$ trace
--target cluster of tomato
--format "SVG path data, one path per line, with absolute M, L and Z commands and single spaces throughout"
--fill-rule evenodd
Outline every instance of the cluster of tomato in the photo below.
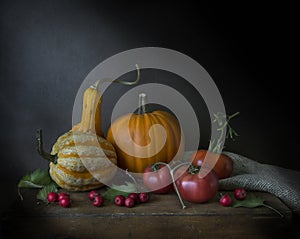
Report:
M 206 150 L 198 150 L 191 158 L 191 163 L 189 167 L 183 165 L 177 169 L 172 177 L 169 167 L 163 165 L 158 163 L 147 167 L 144 172 L 143 179 L 144 184 L 149 190 L 159 194 L 168 193 L 173 187 L 173 180 L 175 180 L 176 186 L 182 198 L 187 201 L 201 203 L 206 202 L 216 195 L 219 187 L 219 179 L 227 178 L 231 176 L 233 169 L 233 162 L 231 158 L 224 154 L 218 154 L 212 153 Z M 205 161 L 207 165 L 213 165 L 213 169 L 206 172 L 204 178 L 200 173 L 200 169 Z

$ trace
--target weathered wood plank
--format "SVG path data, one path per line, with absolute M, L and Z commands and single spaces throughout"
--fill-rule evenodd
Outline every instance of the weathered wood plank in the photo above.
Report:
M 216 216 L 212 217 L 206 216 L 183 216 L 165 217 L 159 216 L 131 217 L 121 218 L 113 216 L 104 218 L 99 217 L 97 218 L 62 217 L 58 218 L 52 217 L 33 218 L 22 220 L 19 219 L 14 221 L 14 226 L 9 233 L 14 238 L 21 235 L 26 236 L 30 236 L 30 238 L 146 238 L 202 238 L 277 238 L 278 235 L 283 235 L 289 226 L 285 223 L 278 224 L 278 222 L 268 219 L 268 222 L 263 218 L 254 220 L 252 217 L 245 216 L 240 218 L 236 217 L 228 217 Z
M 179 202 L 175 194 L 161 195 L 151 195 L 150 203 L 140 204 L 132 208 L 118 207 L 106 201 L 104 206 L 98 208 L 94 207 L 87 197 L 87 193 L 71 193 L 72 203 L 72 207 L 68 208 L 63 208 L 56 204 L 49 205 L 41 204 L 36 204 L 35 195 L 36 191 L 30 190 L 24 194 L 24 201 L 16 204 L 14 208 L 7 212 L 4 218 L 6 235 L 13 236 L 28 235 L 32 238 L 80 238 L 170 238 L 242 238 L 267 238 L 277 236 L 286 231 L 290 224 L 292 213 L 279 199 L 269 194 L 256 192 L 257 195 L 266 199 L 267 203 L 281 212 L 285 216 L 282 218 L 272 210 L 263 207 L 251 209 L 245 208 L 241 208 L 221 207 L 216 197 L 206 204 L 199 204 L 187 203 L 187 209 L 181 209 Z M 103 189 L 98 192 L 103 193 Z

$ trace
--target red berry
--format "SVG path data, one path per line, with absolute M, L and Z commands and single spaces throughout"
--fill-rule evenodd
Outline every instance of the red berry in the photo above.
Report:
M 94 198 L 93 205 L 97 207 L 101 206 L 103 203 L 103 199 L 100 195 L 96 195 Z
M 115 205 L 119 206 L 123 206 L 125 202 L 125 200 L 124 196 L 120 195 L 119 195 L 115 197 L 114 201 Z
M 62 198 L 59 202 L 59 204 L 63 207 L 70 207 L 71 205 L 71 201 L 69 197 L 66 197 Z
M 69 194 L 63 192 L 59 194 L 58 197 L 58 201 L 59 201 L 63 198 L 68 197 L 69 199 Z
M 234 191 L 234 197 L 238 200 L 243 200 L 245 199 L 247 194 L 245 189 L 243 188 L 236 188 Z
M 58 197 L 58 194 L 55 192 L 50 192 L 49 194 L 48 192 L 47 198 L 48 202 L 52 203 L 53 202 L 57 201 Z
M 91 201 L 93 201 L 96 195 L 97 197 L 98 193 L 94 190 L 93 190 L 89 192 L 88 197 Z
M 225 194 L 226 195 L 223 195 L 219 202 L 220 202 L 221 205 L 226 207 L 231 205 L 232 201 L 231 197 L 229 195 Z
M 139 195 L 136 193 L 130 193 L 128 196 L 128 197 L 133 199 L 135 203 L 138 203 L 139 201 Z
M 144 203 L 149 201 L 149 194 L 145 192 L 139 194 L 139 199 L 141 203 Z
M 125 200 L 125 206 L 129 208 L 133 207 L 135 203 L 134 199 L 130 197 L 127 197 Z

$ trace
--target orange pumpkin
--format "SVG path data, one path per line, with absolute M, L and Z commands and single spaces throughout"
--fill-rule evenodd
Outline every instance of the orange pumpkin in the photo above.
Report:
M 138 113 L 127 114 L 114 121 L 108 131 L 106 139 L 113 144 L 116 150 L 118 158 L 118 166 L 124 169 L 127 169 L 132 172 L 142 173 L 147 166 L 157 162 L 162 162 L 169 163 L 183 146 L 183 137 L 178 120 L 171 114 L 165 111 L 159 111 L 147 112 L 146 101 L 146 94 L 143 93 L 139 95 L 139 108 Z

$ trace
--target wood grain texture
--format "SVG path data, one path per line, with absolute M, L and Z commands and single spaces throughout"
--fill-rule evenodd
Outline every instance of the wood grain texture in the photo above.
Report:
M 150 203 L 140 204 L 132 208 L 118 207 L 106 201 L 103 207 L 95 208 L 87 197 L 87 193 L 71 193 L 72 207 L 68 208 L 63 208 L 56 204 L 37 204 L 35 198 L 36 190 L 29 190 L 24 195 L 24 201 L 16 203 L 12 209 L 6 212 L 2 219 L 4 231 L 4 235 L 8 238 L 27 235 L 33 238 L 151 238 L 263 238 L 275 238 L 289 230 L 292 219 L 292 213 L 279 199 L 269 194 L 255 192 L 259 196 L 265 198 L 267 203 L 281 212 L 285 216 L 282 218 L 272 210 L 263 207 L 251 209 L 242 208 L 221 207 L 216 197 L 206 204 L 197 204 L 187 203 L 187 209 L 181 209 L 180 204 L 175 194 L 161 195 L 151 194 Z M 99 192 L 104 193 L 102 188 Z

